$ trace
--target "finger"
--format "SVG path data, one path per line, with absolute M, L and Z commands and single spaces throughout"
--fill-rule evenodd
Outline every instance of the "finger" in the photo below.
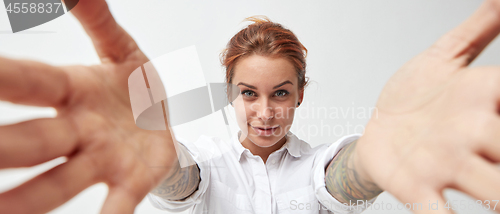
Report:
M 77 5 L 71 11 L 80 22 L 87 33 L 90 37 L 102 62 L 120 62 L 127 58 L 131 54 L 139 50 L 137 45 L 130 35 L 122 28 L 117 23 L 110 12 L 107 3 L 103 0 L 86 0 L 84 1 L 79 1 Z
M 497 36 L 500 31 L 500 0 L 486 0 L 469 18 L 453 30 L 449 32 L 437 41 L 434 47 L 440 50 L 440 54 L 443 54 L 446 59 L 455 60 L 461 65 L 465 66 L 471 63 L 493 39 Z
M 500 163 L 500 121 L 496 117 L 492 125 L 490 125 L 485 128 L 486 129 L 484 133 L 485 133 L 482 139 L 483 139 L 480 145 L 479 152 L 479 153 L 490 161 L 494 163 Z
M 500 67 L 497 67 L 496 71 L 493 73 L 496 74 L 496 78 L 495 79 L 497 84 L 495 84 L 496 88 L 495 89 L 496 93 L 496 97 L 495 102 L 496 100 L 496 105 L 494 106 L 496 111 L 497 117 L 497 119 L 499 115 L 500 117 Z
M 155 182 L 146 176 L 143 176 L 150 173 L 150 168 L 144 167 L 137 167 L 143 163 L 137 162 L 132 163 L 134 170 L 129 171 L 133 173 L 131 174 L 122 175 L 119 179 L 111 179 L 106 182 L 109 188 L 108 196 L 107 197 L 102 208 L 101 213 L 106 214 L 133 214 L 136 206 L 138 205 L 147 194 L 150 191 L 156 186 Z
M 500 163 L 500 88 L 500 67 L 482 67 L 476 69 L 481 72 L 474 72 L 475 76 L 482 75 L 478 80 L 481 84 L 482 90 L 474 101 L 468 102 L 468 105 L 472 108 L 479 103 L 483 102 L 490 114 L 479 114 L 476 117 L 481 124 L 473 126 L 477 128 L 471 130 L 471 132 L 477 140 L 477 144 L 475 144 L 474 151 L 476 152 L 485 158 L 490 162 L 495 163 Z
M 22 122 L 17 124 L 0 127 L 0 168 L 31 166 L 45 162 L 58 157 L 68 155 L 75 150 L 78 137 L 74 134 L 76 133 L 69 121 L 61 118 L 45 118 Z
M 106 214 L 133 214 L 136 206 L 142 201 L 149 191 L 158 185 L 154 178 L 147 176 L 153 173 L 150 167 L 146 167 L 143 162 L 134 161 L 129 163 L 123 162 L 121 164 L 127 165 L 132 170 L 124 170 L 130 173 L 119 175 L 118 177 L 114 172 L 114 176 L 107 180 L 107 184 L 109 188 L 108 194 L 102 208 L 101 213 Z
M 432 192 L 430 191 L 422 195 L 422 197 L 416 199 L 416 201 L 411 202 L 411 211 L 412 211 L 416 214 L 426 214 L 430 213 L 435 214 L 452 214 L 453 212 L 449 209 L 445 208 L 445 200 L 441 195 L 440 193 L 434 191 Z
M 109 190 L 108 195 L 102 208 L 101 213 L 106 214 L 133 214 L 136 207 L 144 197 L 146 193 L 140 195 L 140 197 L 129 190 L 125 188 L 121 187 L 110 187 Z
M 69 95 L 69 80 L 67 74 L 59 68 L 45 64 L 32 61 L 18 60 L 7 59 L 0 57 L 0 100 L 4 100 L 20 104 L 26 104 L 40 106 L 49 106 L 56 107 L 64 105 Z
M 405 181 L 403 182 L 393 182 L 388 192 L 392 194 L 403 203 L 404 208 L 412 212 L 421 214 L 426 213 L 445 214 L 449 214 L 453 213 L 444 208 L 445 201 L 438 187 L 432 186 L 429 177 L 415 176 L 415 173 L 407 173 L 412 171 L 406 166 L 401 172 L 393 175 L 399 181 Z
M 97 182 L 96 170 L 92 161 L 86 156 L 80 154 L 66 162 L 42 174 L 14 189 L 0 195 L 0 213 L 45 213 L 53 209 L 67 201 L 86 188 Z
M 455 181 L 456 188 L 470 195 L 475 198 L 482 200 L 496 200 L 500 199 L 500 183 L 497 181 L 500 181 L 500 171 L 492 164 L 486 161 L 482 158 L 478 156 L 472 156 L 462 168 L 456 178 Z
M 497 140 L 500 139 L 500 136 L 493 141 L 494 142 L 489 142 L 488 145 L 480 149 L 481 155 L 482 155 L 489 160 L 494 163 L 500 163 L 500 142 Z M 494 134 L 498 135 L 498 133 L 496 133 Z

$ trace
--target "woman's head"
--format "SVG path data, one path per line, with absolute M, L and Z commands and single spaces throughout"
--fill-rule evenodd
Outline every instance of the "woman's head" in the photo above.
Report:
M 270 21 L 266 18 L 251 17 L 246 20 L 255 22 L 239 32 L 229 41 L 225 50 L 222 54 L 221 60 L 226 69 L 226 82 L 239 87 L 241 94 L 232 102 L 235 109 L 238 124 L 246 138 L 260 147 L 269 147 L 284 139 L 292 124 L 295 109 L 302 100 L 304 88 L 307 84 L 305 73 L 307 49 L 303 46 L 292 32 L 279 24 Z
M 234 77 L 234 68 L 239 61 L 244 58 L 254 54 L 267 57 L 274 58 L 280 57 L 288 60 L 291 62 L 295 69 L 299 84 L 299 89 L 302 90 L 307 84 L 307 79 L 305 75 L 306 69 L 306 60 L 307 50 L 300 42 L 294 33 L 277 23 L 271 21 L 266 17 L 259 17 L 255 16 L 244 19 L 246 20 L 254 22 L 234 35 L 228 43 L 226 48 L 221 55 L 221 61 L 226 70 L 226 82 L 231 84 Z

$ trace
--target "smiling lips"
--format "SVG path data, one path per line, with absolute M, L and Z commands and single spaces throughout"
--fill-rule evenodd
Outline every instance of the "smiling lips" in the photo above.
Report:
M 279 125 L 275 126 L 272 126 L 274 127 L 268 126 L 251 126 L 258 135 L 265 136 L 269 136 L 273 134 L 279 127 Z

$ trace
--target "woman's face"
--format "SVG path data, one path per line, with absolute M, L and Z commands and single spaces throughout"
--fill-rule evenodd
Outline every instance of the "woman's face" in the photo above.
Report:
M 234 73 L 232 84 L 237 85 L 240 90 L 240 95 L 232 102 L 236 112 L 237 123 L 242 131 L 242 138 L 246 137 L 245 141 L 249 140 L 258 146 L 263 147 L 269 147 L 284 139 L 284 137 L 289 130 L 293 121 L 295 109 L 298 103 L 302 101 L 303 91 L 298 91 L 298 80 L 295 69 L 291 62 L 284 58 L 274 58 L 266 57 L 254 54 L 250 56 L 240 59 L 234 68 Z

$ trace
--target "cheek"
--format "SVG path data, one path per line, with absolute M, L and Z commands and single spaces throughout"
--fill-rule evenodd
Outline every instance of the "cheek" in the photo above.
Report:
M 277 108 L 275 112 L 275 118 L 281 120 L 283 123 L 288 125 L 292 123 L 293 122 L 295 109 L 294 107 L 287 107 L 285 108 Z
M 246 127 L 247 121 L 249 116 L 246 109 L 247 109 L 244 102 L 243 103 L 242 99 L 237 99 L 233 102 L 233 106 L 235 110 L 236 118 L 237 122 L 241 129 L 243 129 L 243 127 Z

